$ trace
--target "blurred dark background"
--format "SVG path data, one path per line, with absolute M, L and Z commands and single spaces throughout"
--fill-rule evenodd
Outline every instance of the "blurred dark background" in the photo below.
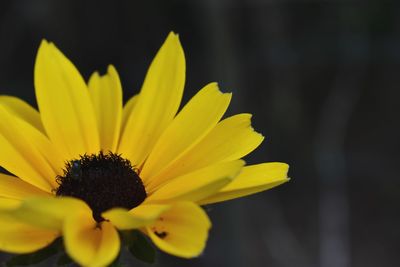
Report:
M 400 180 L 396 168 L 400 161 L 400 127 L 399 123 L 400 75 L 400 1 L 317 1 L 241 0 L 165 1 L 86 1 L 16 0 L 0 2 L 0 93 L 18 96 L 35 105 L 33 82 L 33 67 L 36 51 L 42 38 L 53 41 L 77 66 L 87 79 L 93 70 L 105 71 L 107 64 L 113 63 L 120 72 L 126 100 L 139 90 L 148 65 L 170 30 L 179 33 L 187 57 L 187 77 L 185 101 L 208 82 L 218 81 L 223 91 L 232 91 L 234 96 L 229 113 L 249 112 L 254 114 L 254 127 L 266 136 L 266 141 L 246 160 L 250 163 L 269 161 L 282 161 L 290 164 L 290 183 L 254 196 L 207 207 L 213 226 L 205 253 L 200 258 L 188 261 L 159 253 L 158 266 L 233 266 L 310 267 L 400 267 L 399 243 L 400 239 Z

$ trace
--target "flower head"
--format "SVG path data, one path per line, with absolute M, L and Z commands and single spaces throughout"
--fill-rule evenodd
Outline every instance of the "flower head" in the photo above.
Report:
M 35 90 L 40 113 L 19 98 L 0 95 L 0 165 L 15 176 L 0 174 L 0 249 L 11 253 L 27 253 L 41 249 L 61 236 L 69 256 L 82 266 L 107 266 L 118 256 L 121 241 L 118 231 L 137 229 L 146 234 L 159 249 L 174 255 L 187 258 L 198 256 L 204 249 L 211 223 L 200 205 L 224 201 L 262 191 L 287 181 L 288 166 L 283 163 L 264 163 L 248 166 L 240 159 L 258 147 L 264 137 L 251 128 L 251 114 L 241 114 L 222 119 L 231 99 L 231 94 L 221 92 L 216 83 L 206 84 L 179 112 L 185 80 L 185 58 L 178 36 L 171 32 L 150 66 L 140 92 L 123 105 L 121 85 L 117 71 L 110 65 L 105 75 L 94 73 L 87 84 L 74 66 L 52 43 L 42 41 L 37 55 L 34 73 Z

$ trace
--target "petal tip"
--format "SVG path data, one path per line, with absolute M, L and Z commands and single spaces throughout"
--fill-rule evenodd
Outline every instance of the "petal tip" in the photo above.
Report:
M 48 45 L 49 43 L 49 41 L 47 39 L 43 38 L 40 43 L 40 46 L 44 45 Z
M 107 71 L 110 75 L 112 73 L 116 73 L 117 72 L 115 66 L 113 64 L 109 64 L 107 67 Z
M 171 31 L 167 36 L 165 42 L 165 44 L 174 44 L 180 46 L 180 43 L 179 34 L 178 34 L 173 31 Z
M 94 71 L 91 75 L 89 79 L 89 81 L 93 79 L 97 79 L 101 76 L 100 75 L 98 71 Z
M 220 87 L 218 82 L 210 82 L 210 83 L 206 85 L 206 89 L 207 88 L 212 91 L 214 91 L 222 95 L 231 96 L 232 96 L 232 92 L 223 92 Z
M 40 54 L 41 56 L 43 52 L 49 48 L 50 42 L 45 39 L 42 39 L 39 46 L 37 53 L 37 57 L 39 57 Z

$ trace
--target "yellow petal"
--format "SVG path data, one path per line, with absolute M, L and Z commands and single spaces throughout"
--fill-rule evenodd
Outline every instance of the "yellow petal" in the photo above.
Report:
M 158 177 L 153 177 L 167 167 L 183 154 L 198 143 L 214 128 L 225 112 L 229 104 L 232 95 L 227 93 L 224 94 L 220 92 L 216 83 L 211 83 L 198 92 L 185 106 L 176 117 L 160 138 L 146 161 L 141 172 L 141 177 L 147 185 L 153 188 L 165 181 L 162 176 Z
M 32 125 L 36 128 L 43 133 L 45 133 L 41 120 L 39 112 L 34 108 L 24 101 L 16 97 L 3 95 L 1 96 L 0 97 L 0 105 L 2 105 L 11 113 L 15 116 L 20 118 L 24 120 Z
M 266 190 L 281 184 L 289 180 L 287 176 L 289 166 L 284 163 L 272 162 L 274 163 L 265 163 L 254 165 L 244 167 L 241 173 L 229 184 L 214 195 L 213 195 L 198 202 L 202 205 L 224 201 L 245 196 Z
M 45 159 L 52 169 L 52 171 L 48 172 L 48 175 L 42 175 L 48 180 L 50 184 L 54 187 L 58 186 L 55 181 L 56 175 L 60 175 L 63 173 L 63 169 L 65 165 L 65 158 L 67 158 L 67 155 L 61 153 L 61 152 L 48 138 L 45 134 L 36 128 L 31 124 L 25 120 L 21 119 L 18 117 L 14 117 L 10 119 L 12 119 L 14 123 L 13 128 L 14 131 L 23 132 L 31 144 L 35 146 L 37 150 Z M 48 169 L 47 165 L 45 168 Z M 14 114 L 9 114 L 12 116 Z
M 125 209 L 119 208 L 115 208 L 103 213 L 102 212 L 102 217 L 108 220 L 117 228 L 121 230 L 135 229 L 143 227 L 152 223 L 164 212 L 170 207 L 167 205 L 145 205 L 143 204 L 129 211 Z
M 218 163 L 184 175 L 167 182 L 152 194 L 146 198 L 146 202 L 182 201 L 197 201 L 205 198 L 215 193 L 230 182 L 241 170 L 245 161 L 239 160 L 234 161 L 222 163 Z
M 108 68 L 108 73 L 100 77 L 98 73 L 94 73 L 89 80 L 89 90 L 96 115 L 100 138 L 100 146 L 103 151 L 111 151 L 115 153 L 120 133 L 120 129 L 122 112 L 122 90 L 120 80 L 117 72 L 114 67 L 110 65 Z
M 18 208 L 9 212 L 9 214 L 22 221 L 35 226 L 42 228 L 57 230 L 62 230 L 62 226 L 66 218 L 80 212 L 85 212 L 91 214 L 91 209 L 82 201 L 76 198 L 64 197 L 34 197 L 25 199 Z
M 37 150 L 45 159 L 52 170 L 48 174 L 44 176 L 54 188 L 58 187 L 58 184 L 56 182 L 56 175 L 63 175 L 63 170 L 65 166 L 65 162 L 68 157 L 68 155 L 61 152 L 58 147 L 57 147 L 41 132 L 24 121 L 15 118 L 15 125 L 20 131 L 25 133 L 25 135 L 31 142 L 35 146 Z
M 14 210 L 20 206 L 22 201 L 20 200 L 3 197 L 0 197 L 0 210 L 5 211 Z
M 201 254 L 205 247 L 208 236 L 208 232 L 211 226 L 211 224 L 205 212 L 198 206 L 190 202 L 179 202 L 174 205 L 161 216 L 154 225 L 146 228 L 147 233 L 158 248 L 170 254 L 185 258 L 190 258 L 195 257 Z
M 73 216 L 72 216 L 67 219 L 64 225 L 64 243 L 68 254 L 71 258 L 82 266 L 91 267 L 102 267 L 107 266 L 114 261 L 118 254 L 120 249 L 120 242 L 118 234 L 114 227 L 109 222 L 103 221 L 102 223 L 98 224 L 94 221 L 90 213 L 82 212 Z
M 31 185 L 16 177 L 4 174 L 0 174 L 0 197 L 14 199 L 18 200 L 22 200 L 28 197 L 37 196 L 51 196 L 51 194 L 47 192 L 43 191 L 36 187 Z
M 56 146 L 69 155 L 68 159 L 74 158 L 85 153 L 98 153 L 100 148 L 99 143 L 99 138 L 95 114 L 86 84 L 78 71 L 75 67 L 53 44 L 46 41 L 42 41 L 36 59 L 34 75 L 36 95 L 42 121 L 49 137 Z
M 37 147 L 41 145 L 36 138 L 42 134 L 38 130 L 28 123 L 10 114 L 4 107 L 0 106 L 0 146 L 2 150 L 0 154 L 0 166 L 29 183 L 45 191 L 50 192 L 56 186 L 55 178 L 57 174 L 47 160 L 39 151 Z
M 54 241 L 58 236 L 59 232 L 55 231 L 42 229 L 23 223 L 8 215 L 0 213 L 0 250 L 5 251 L 11 253 L 30 253 L 45 247 Z
M 163 179 L 168 179 L 182 175 L 215 163 L 229 161 L 239 159 L 245 156 L 259 146 L 264 139 L 262 135 L 254 131 L 251 125 L 251 114 L 239 114 L 228 118 L 218 123 L 216 127 L 202 140 L 198 144 L 188 151 L 161 173 L 156 176 L 163 176 Z
M 120 140 L 119 151 L 123 156 L 131 161 L 133 165 L 140 166 L 148 155 L 158 138 L 169 124 L 176 114 L 181 101 L 185 79 L 185 62 L 184 53 L 177 35 L 170 33 L 165 42 L 154 59 L 149 69 L 140 92 L 140 97 L 137 102 L 128 119 Z
M 139 94 L 136 95 L 130 98 L 124 106 L 123 108 L 123 112 L 121 126 L 121 132 L 123 132 L 126 126 L 128 119 L 130 116 L 137 102 L 139 95 Z

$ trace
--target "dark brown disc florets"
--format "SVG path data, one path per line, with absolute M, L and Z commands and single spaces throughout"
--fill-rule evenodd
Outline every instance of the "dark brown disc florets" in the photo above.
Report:
M 56 196 L 69 196 L 81 199 L 89 205 L 93 212 L 93 216 L 96 221 L 100 222 L 104 220 L 100 213 L 115 207 L 120 207 L 128 209 L 132 209 L 142 203 L 145 199 L 147 195 L 143 184 L 139 176 L 131 164 L 129 160 L 123 158 L 119 155 L 112 153 L 105 154 L 102 151 L 98 154 L 80 156 L 80 159 L 72 160 L 66 163 L 66 165 L 63 176 L 58 176 L 57 179 L 59 186 L 56 190 Z

